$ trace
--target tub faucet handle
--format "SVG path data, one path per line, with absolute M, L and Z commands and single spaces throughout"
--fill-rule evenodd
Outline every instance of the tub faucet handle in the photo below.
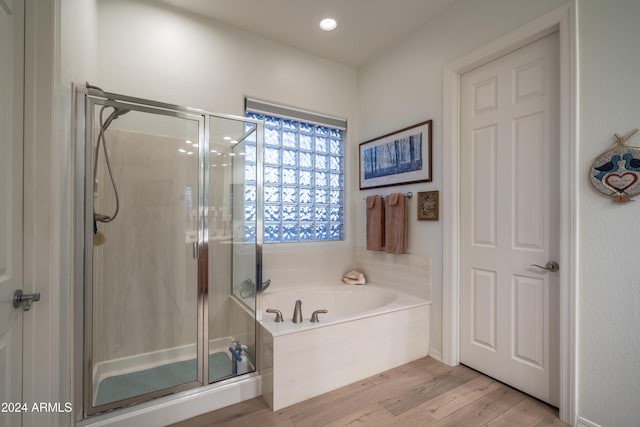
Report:
M 309 320 L 313 323 L 315 323 L 319 322 L 318 314 L 322 313 L 323 314 L 329 313 L 328 312 L 328 310 L 324 309 L 320 309 L 322 310 L 317 310 L 312 313 L 311 320 Z
M 283 322 L 283 316 L 281 312 L 281 311 L 274 309 L 267 309 L 266 312 L 276 314 L 275 321 L 275 322 L 280 323 L 278 322 Z
M 295 323 L 301 323 L 303 320 L 301 308 L 302 303 L 301 300 L 296 300 L 294 310 L 293 317 L 292 321 Z

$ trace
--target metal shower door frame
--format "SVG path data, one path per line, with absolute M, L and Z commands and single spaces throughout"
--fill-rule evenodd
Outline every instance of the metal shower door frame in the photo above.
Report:
M 75 169 L 74 180 L 75 186 L 74 223 L 78 225 L 74 231 L 74 331 L 74 355 L 83 362 L 74 364 L 74 404 L 78 422 L 90 416 L 114 409 L 148 401 L 154 398 L 209 385 L 208 300 L 209 204 L 210 124 L 211 118 L 219 118 L 254 124 L 257 137 L 257 155 L 261 157 L 262 135 L 262 122 L 243 117 L 213 113 L 198 109 L 105 92 L 84 86 L 73 85 L 74 92 L 72 109 L 75 113 L 73 127 L 75 144 L 74 151 Z M 95 134 L 95 107 L 102 105 L 147 113 L 196 121 L 198 125 L 198 198 L 197 270 L 197 381 L 168 388 L 99 406 L 93 406 L 93 288 L 93 167 L 94 161 L 93 138 Z M 262 232 L 256 232 L 256 273 L 258 288 L 256 295 L 256 327 L 260 319 L 262 296 L 261 282 L 262 272 Z M 217 383 L 222 385 L 235 381 L 237 376 Z M 262 171 L 258 167 L 257 180 L 261 183 Z M 257 230 L 263 229 L 260 217 L 257 222 Z

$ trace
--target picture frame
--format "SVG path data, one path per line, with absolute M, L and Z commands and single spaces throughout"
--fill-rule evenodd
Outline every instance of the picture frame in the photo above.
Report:
M 428 120 L 370 140 L 359 144 L 359 162 L 360 190 L 406 184 L 432 181 L 432 120 Z
M 439 217 L 439 191 L 429 191 L 425 192 L 418 192 L 417 215 L 417 220 L 425 220 L 438 221 Z

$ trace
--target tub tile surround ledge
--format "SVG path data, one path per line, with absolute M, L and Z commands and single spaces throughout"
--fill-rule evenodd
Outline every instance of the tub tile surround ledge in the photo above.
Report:
M 271 285 L 276 289 L 305 286 L 316 286 L 339 281 L 344 273 L 353 268 L 353 247 L 347 246 L 341 243 L 323 242 L 318 242 L 314 244 L 310 243 L 282 244 L 273 245 L 267 244 L 263 246 L 262 260 L 263 268 L 262 275 L 263 279 L 271 279 Z
M 423 255 L 405 254 L 387 254 L 383 252 L 368 251 L 363 248 L 355 248 L 354 264 L 356 268 L 364 273 L 368 283 L 374 284 L 400 292 L 429 300 L 431 299 L 431 258 Z
M 340 243 L 324 242 L 314 244 L 310 243 L 292 244 L 279 244 L 275 245 L 267 244 L 263 246 L 263 280 L 271 279 L 272 289 L 279 289 L 291 287 L 315 286 L 340 282 L 342 275 L 353 268 L 354 262 L 354 252 L 352 247 Z
M 425 255 L 403 254 L 391 254 L 369 251 L 359 247 L 355 248 L 327 243 L 319 245 L 305 245 L 298 247 L 287 246 L 280 248 L 265 244 L 263 255 L 263 279 L 272 279 L 272 289 L 307 286 L 312 287 L 338 283 L 345 272 L 356 269 L 364 273 L 368 283 L 391 289 L 399 292 L 429 300 L 431 299 L 431 258 Z

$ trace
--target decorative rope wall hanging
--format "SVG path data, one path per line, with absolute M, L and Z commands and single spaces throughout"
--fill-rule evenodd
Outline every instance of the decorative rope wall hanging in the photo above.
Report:
M 616 139 L 614 146 L 603 153 L 596 159 L 592 165 L 590 172 L 590 180 L 595 189 L 607 196 L 612 198 L 615 203 L 622 203 L 630 201 L 632 197 L 640 193 L 640 147 L 628 146 L 627 141 L 639 130 L 637 128 L 622 136 L 616 133 L 614 135 Z

